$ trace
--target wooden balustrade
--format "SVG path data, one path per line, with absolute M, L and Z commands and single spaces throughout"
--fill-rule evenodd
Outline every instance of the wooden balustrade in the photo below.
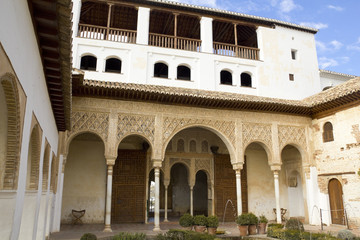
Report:
M 168 48 L 178 49 L 192 51 L 200 52 L 201 42 L 201 40 L 172 36 L 159 34 L 150 33 L 149 36 L 149 45 L 151 46 L 155 46 L 159 47 Z
M 112 28 L 83 24 L 79 24 L 78 37 L 85 38 L 95 39 L 100 40 L 108 40 L 118 42 L 132 43 L 136 43 L 137 32 L 133 30 L 128 30 Z M 178 49 L 191 51 L 200 52 L 201 46 L 201 40 L 159 34 L 151 33 L 149 35 L 149 45 L 152 46 L 167 48 Z M 231 44 L 213 42 L 213 53 L 215 54 L 242 58 L 255 60 L 259 60 L 259 49 Z
M 237 57 L 242 58 L 255 60 L 259 60 L 259 50 L 258 48 L 254 48 L 242 46 L 237 46 L 232 44 L 218 43 L 216 42 L 213 44 L 214 54 Z
M 132 43 L 136 43 L 136 31 L 132 30 L 127 30 L 112 28 L 90 25 L 83 24 L 79 24 L 79 26 L 78 37 L 85 38 L 95 39 L 100 40 L 107 40 L 119 42 Z

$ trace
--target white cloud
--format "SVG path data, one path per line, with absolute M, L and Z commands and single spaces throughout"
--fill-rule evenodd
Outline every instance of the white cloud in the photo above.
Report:
M 330 46 L 331 44 L 335 50 L 341 49 L 340 48 L 344 45 L 342 43 L 336 40 L 334 40 L 330 42 Z
M 358 37 L 357 42 L 347 46 L 347 50 L 354 51 L 359 51 L 360 53 L 360 37 Z
M 287 13 L 290 12 L 298 7 L 293 1 L 294 0 L 282 0 L 280 3 L 280 11 L 283 12 Z
M 339 6 L 329 5 L 327 7 L 330 9 L 337 11 L 342 11 L 345 9 Z
M 333 40 L 329 42 L 328 43 L 317 40 L 316 41 L 316 46 L 319 52 L 334 52 L 338 50 L 343 47 L 343 44 L 340 42 L 336 40 Z
M 334 67 L 339 65 L 337 61 L 335 59 L 324 57 L 320 57 L 319 60 L 319 65 L 321 69 L 326 69 L 328 67 Z
M 317 29 L 324 29 L 328 27 L 328 25 L 323 23 L 307 22 L 301 22 L 300 25 L 311 27 Z

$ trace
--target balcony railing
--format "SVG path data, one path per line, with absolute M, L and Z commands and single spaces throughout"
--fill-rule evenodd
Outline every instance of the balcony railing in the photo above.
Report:
M 78 37 L 85 38 L 95 39 L 100 40 L 108 40 L 118 42 L 132 43 L 136 43 L 136 31 L 132 30 L 126 30 L 114 28 L 110 28 L 98 26 L 83 24 L 79 24 L 79 26 Z
M 149 35 L 149 45 L 158 47 L 169 48 L 178 49 L 191 51 L 200 52 L 201 42 L 201 40 L 186 38 L 159 34 L 151 33 Z
M 213 44 L 214 54 L 237 57 L 242 58 L 255 60 L 259 60 L 259 50 L 258 48 L 254 48 L 242 46 L 239 46 L 231 44 L 220 43 L 214 42 Z

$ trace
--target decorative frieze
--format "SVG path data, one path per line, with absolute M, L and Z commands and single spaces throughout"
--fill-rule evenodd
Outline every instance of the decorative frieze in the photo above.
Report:
M 204 170 L 209 174 L 211 174 L 212 173 L 211 168 L 211 163 L 209 162 L 213 159 L 196 159 L 195 162 L 195 173 L 199 171 L 200 170 Z
M 279 145 L 280 149 L 283 149 L 287 144 L 292 143 L 299 144 L 297 145 L 302 146 L 305 151 L 306 149 L 306 138 L 305 129 L 304 127 L 290 126 L 283 126 L 279 125 L 278 128 Z
M 272 135 L 271 124 L 267 124 L 249 123 L 244 123 L 242 126 L 242 133 L 243 147 L 246 147 L 249 143 L 257 141 L 261 141 L 265 144 L 271 149 L 272 143 Z
M 119 114 L 118 117 L 117 138 L 119 140 L 123 138 L 125 136 L 129 134 L 139 134 L 145 136 L 152 144 L 154 143 L 155 123 L 155 116 L 139 115 L 127 115 Z
M 163 143 L 165 144 L 173 134 L 184 128 L 198 125 L 199 126 L 207 126 L 216 129 L 220 133 L 227 137 L 233 146 L 235 145 L 235 122 L 231 121 L 212 120 L 208 119 L 187 118 L 183 118 L 165 117 L 163 124 Z
M 109 114 L 107 113 L 96 112 L 80 111 L 73 111 L 72 118 L 72 131 L 68 133 L 70 134 L 82 131 L 89 131 L 98 133 L 106 142 L 108 136 L 109 120 Z

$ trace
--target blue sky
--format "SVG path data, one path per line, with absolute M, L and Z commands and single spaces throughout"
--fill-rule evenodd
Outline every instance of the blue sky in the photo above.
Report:
M 285 21 L 302 25 L 313 27 L 320 30 L 315 36 L 319 64 L 319 68 L 352 75 L 360 76 L 360 0 L 177 0 L 175 1 L 198 5 L 222 9 Z

